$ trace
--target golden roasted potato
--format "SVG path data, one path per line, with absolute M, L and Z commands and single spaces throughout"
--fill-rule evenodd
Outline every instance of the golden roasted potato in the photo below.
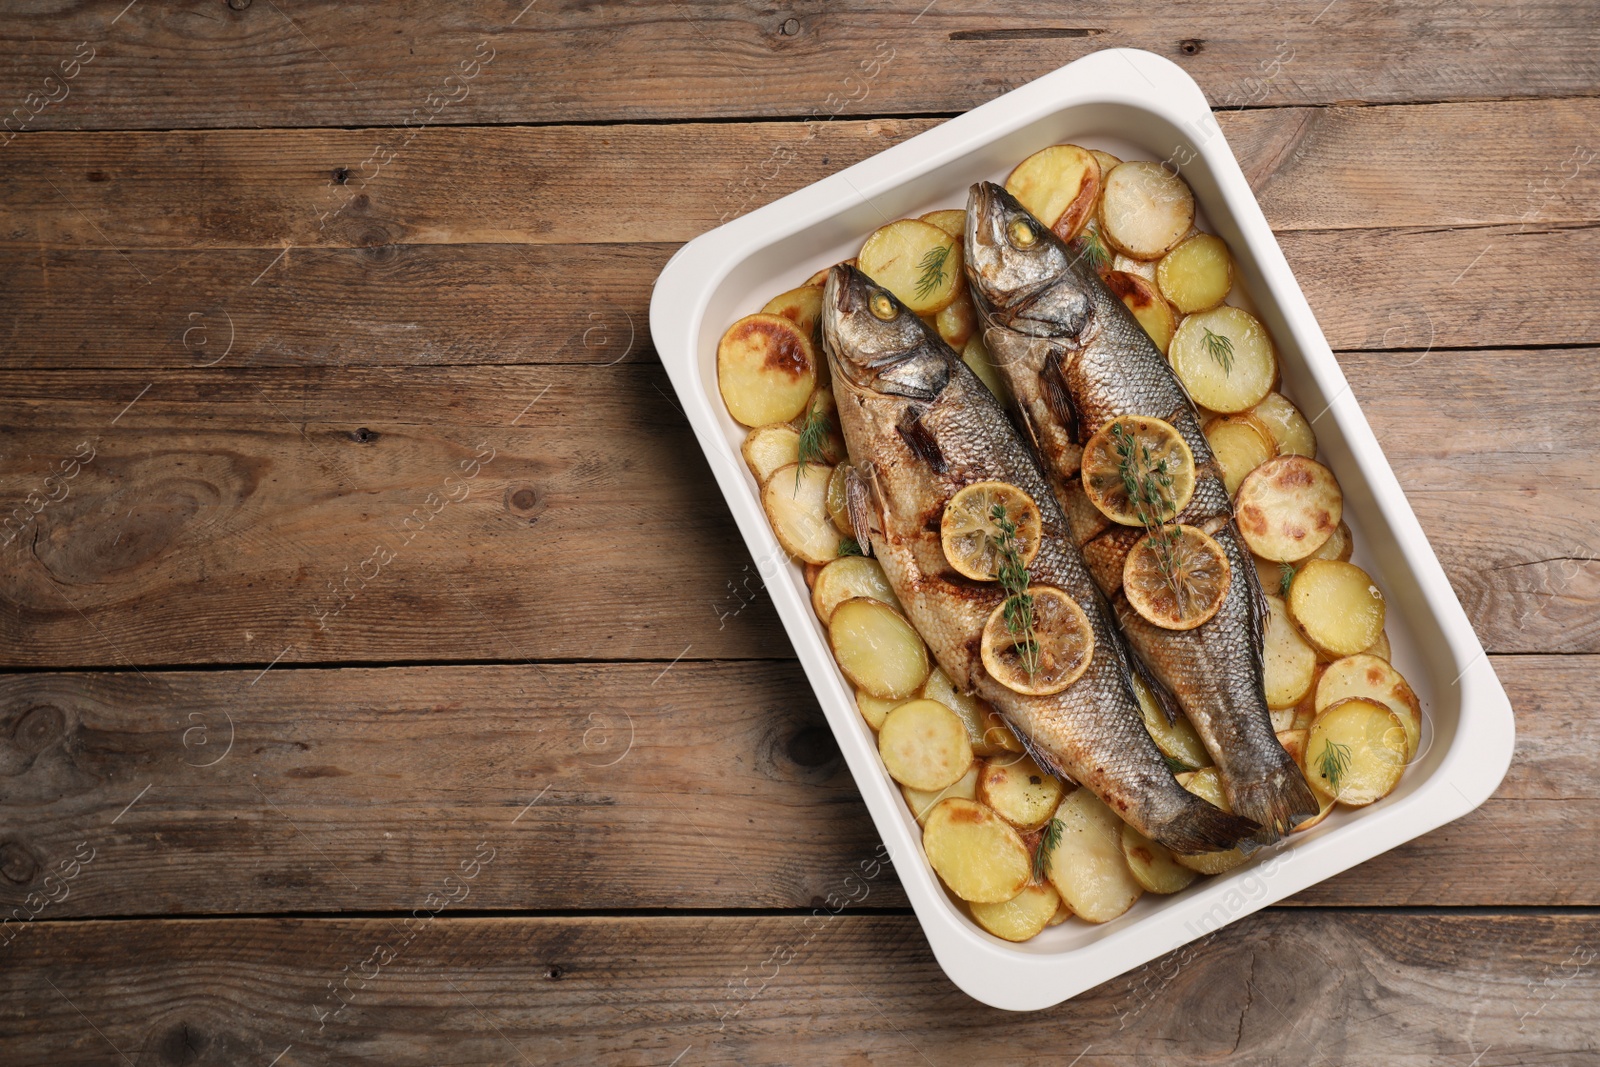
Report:
M 737 421 L 751 428 L 790 420 L 803 411 L 818 381 L 818 360 L 809 335 L 789 319 L 775 315 L 757 314 L 743 317 L 728 328 L 718 345 L 717 359 L 719 391 L 730 414 Z
M 1134 161 L 1120 164 L 1105 177 L 1099 212 L 1100 229 L 1109 244 L 1117 251 L 1136 259 L 1155 260 L 1164 255 L 1190 231 L 1194 218 L 1194 203 L 1192 193 L 1184 181 L 1156 162 Z
M 1002 903 L 1016 897 L 1029 882 L 1032 858 L 1017 831 L 983 804 L 958 798 L 947 798 L 935 806 L 926 819 L 922 843 L 931 866 L 955 895 L 971 903 Z
M 1325 560 L 1310 560 L 1299 569 L 1292 584 L 1287 602 L 1291 618 L 1310 644 L 1326 655 L 1335 658 L 1354 655 L 1373 645 L 1384 630 L 1385 602 L 1382 593 L 1364 570 L 1351 563 Z
M 1309 730 L 1305 728 L 1277 732 L 1277 739 L 1294 761 L 1303 774 L 1305 773 L 1305 752 Z M 1295 824 L 1291 832 L 1297 833 L 1306 831 L 1321 823 L 1336 804 L 1334 799 L 1321 793 L 1313 786 L 1312 791 L 1319 801 L 1319 813 L 1313 817 Z
M 1176 893 L 1196 880 L 1197 872 L 1179 865 L 1170 850 L 1146 837 L 1130 825 L 1123 824 L 1122 829 L 1122 850 L 1130 872 L 1144 890 L 1159 894 Z
M 1244 863 L 1247 858 L 1239 848 L 1225 851 L 1211 852 L 1194 855 L 1174 855 L 1174 861 L 1180 865 L 1202 874 L 1213 875 L 1223 873 Z M 1230 811 L 1217 769 L 1212 766 L 1197 771 L 1178 776 L 1178 781 L 1189 791 L 1225 811 Z
M 1210 765 L 1211 759 L 1189 720 L 1180 711 L 1174 721 L 1169 722 L 1164 711 L 1142 677 L 1135 673 L 1133 677 L 1134 688 L 1146 728 L 1158 748 L 1167 759 L 1192 769 Z
M 1286 604 L 1281 598 L 1268 594 L 1269 613 L 1264 642 L 1265 691 L 1269 709 L 1292 709 L 1310 692 L 1317 675 L 1318 660 L 1316 650 L 1303 639 L 1290 620 Z
M 1235 495 L 1246 475 L 1276 455 L 1276 445 L 1269 432 L 1262 424 L 1247 413 L 1218 416 L 1205 424 L 1204 432 L 1222 469 L 1225 487 L 1230 496 Z
M 854 539 L 855 531 L 849 519 L 846 491 L 850 464 L 840 463 L 833 470 L 826 490 L 825 505 L 831 520 L 842 536 Z M 865 550 L 867 546 L 858 546 Z
M 1029 755 L 1006 753 L 990 757 L 982 762 L 978 784 L 978 798 L 1019 830 L 1028 831 L 1043 827 L 1049 820 L 1062 796 L 1064 787 L 1060 781 L 1044 770 Z
M 962 350 L 963 361 L 983 383 L 995 397 L 1004 402 L 1009 395 L 1008 391 L 994 364 L 980 333 L 975 332 Z
M 1373 655 L 1387 662 L 1391 660 L 1391 646 L 1386 631 L 1383 631 L 1375 643 L 1365 650 L 1365 654 Z
M 1233 285 L 1232 260 L 1225 242 L 1213 234 L 1199 233 L 1185 239 L 1162 257 L 1157 266 L 1157 282 L 1164 297 L 1181 313 L 1188 314 L 1209 310 L 1222 304 Z
M 1245 477 L 1236 496 L 1235 509 L 1240 534 L 1252 552 L 1267 559 L 1283 562 L 1303 560 L 1318 550 L 1335 533 L 1342 519 L 1342 493 L 1331 471 L 1317 461 L 1298 455 L 1281 455 L 1261 465 Z
M 952 797 L 975 801 L 978 776 L 981 765 L 980 761 L 974 760 L 962 777 L 953 784 L 937 791 L 917 790 L 902 784 L 900 789 L 918 825 L 925 825 L 927 816 L 939 802 Z
M 764 484 L 773 472 L 782 467 L 795 464 L 798 459 L 799 433 L 787 423 L 776 423 L 752 429 L 741 446 L 741 452 L 758 484 Z
M 1278 372 L 1276 353 L 1269 334 L 1259 321 L 1239 308 L 1226 305 L 1187 316 L 1177 328 L 1168 351 L 1169 361 L 1197 405 L 1225 414 L 1245 412 L 1259 404 L 1274 387 Z
M 926 213 L 920 217 L 920 221 L 927 222 L 944 230 L 959 241 L 964 240 L 966 220 L 966 209 L 943 209 Z
M 874 732 L 879 730 L 888 713 L 905 701 L 897 699 L 886 699 L 875 697 L 864 691 L 857 691 L 855 697 L 858 709 L 869 726 Z
M 932 315 L 943 309 L 965 291 L 960 241 L 938 226 L 915 219 L 903 219 L 879 228 L 866 241 L 859 256 L 859 269 L 879 285 L 887 289 L 912 312 L 919 315 Z
M 838 557 L 840 537 L 827 513 L 826 493 L 832 467 L 814 462 L 802 468 L 795 464 L 787 465 L 773 472 L 762 486 L 762 502 L 773 530 L 784 549 L 803 562 L 821 564 Z
M 820 352 L 821 335 L 820 330 L 822 290 L 820 286 L 806 285 L 787 291 L 769 301 L 762 309 L 762 313 L 784 317 L 795 323 L 811 341 L 815 351 Z
M 1008 941 L 1017 942 L 1029 940 L 1048 925 L 1060 909 L 1061 901 L 1056 891 L 1050 884 L 1027 884 L 1019 894 L 1008 901 L 997 903 L 970 903 L 969 907 L 974 919 L 987 931 Z
M 901 611 L 901 605 L 890 586 L 881 566 L 875 559 L 858 556 L 846 556 L 833 560 L 823 567 L 812 587 L 812 604 L 819 618 L 824 624 L 828 624 L 837 606 L 846 600 L 856 597 L 873 597 Z
M 1100 165 L 1093 153 L 1076 145 L 1064 144 L 1048 147 L 1026 158 L 1008 176 L 1005 187 L 1024 207 L 1065 241 L 1077 236 L 1094 213 L 1101 186 Z
M 898 783 L 923 791 L 943 790 L 957 782 L 973 762 L 973 753 L 963 725 L 951 710 L 936 701 L 917 699 L 900 704 L 887 715 L 878 734 L 879 753 L 889 774 Z
M 1314 720 L 1308 734 L 1305 753 L 1307 776 L 1315 791 L 1351 806 L 1364 806 L 1384 797 L 1398 785 L 1406 764 L 1406 730 L 1398 717 L 1384 705 L 1359 698 L 1349 698 L 1324 708 Z
M 1342 520 L 1336 529 L 1322 545 L 1303 560 L 1295 562 L 1297 567 L 1310 559 L 1325 559 L 1343 562 L 1348 561 L 1353 553 L 1353 536 L 1347 524 Z
M 1105 284 L 1123 303 L 1159 350 L 1166 355 L 1177 324 L 1177 318 L 1171 306 L 1161 294 L 1154 283 L 1136 274 L 1112 270 L 1102 275 Z
M 988 756 L 1004 752 L 1022 752 L 1023 746 L 993 707 L 983 699 L 957 690 L 948 676 L 941 668 L 934 666 L 920 690 L 921 697 L 943 703 L 959 716 L 966 727 L 975 755 Z
M 963 290 L 957 298 L 934 316 L 934 325 L 941 338 L 959 353 L 975 335 L 977 324 L 977 312 L 967 293 Z
M 1406 758 L 1409 763 L 1419 749 L 1422 718 L 1420 701 L 1403 676 L 1386 661 L 1375 655 L 1364 653 L 1341 658 L 1327 665 L 1316 686 L 1315 703 L 1319 712 L 1342 700 L 1357 697 L 1388 707 L 1404 727 L 1406 734 Z
M 1142 894 L 1143 889 L 1130 870 L 1121 846 L 1121 820 L 1088 789 L 1080 788 L 1066 795 L 1057 811 L 1056 819 L 1061 825 L 1058 843 L 1049 853 L 1046 866 L 1049 880 L 1074 913 L 1089 922 L 1100 923 L 1116 918 L 1128 910 Z
M 881 699 L 906 699 L 913 695 L 929 674 L 929 657 L 926 645 L 904 616 L 880 600 L 869 597 L 857 597 L 843 602 L 834 609 L 829 624 L 830 643 L 840 669 L 855 686 Z
M 1271 392 L 1249 411 L 1268 429 L 1276 443 L 1279 454 L 1294 454 L 1314 458 L 1317 448 L 1315 435 L 1310 425 L 1296 406 L 1280 393 Z

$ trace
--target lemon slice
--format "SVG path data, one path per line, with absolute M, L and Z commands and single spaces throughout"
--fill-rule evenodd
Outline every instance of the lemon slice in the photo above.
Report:
M 994 514 L 995 507 L 1001 507 L 1008 521 L 1016 525 L 1015 542 L 1025 566 L 1032 562 L 1039 549 L 1042 524 L 1041 513 L 1031 497 L 1017 486 L 997 481 L 984 481 L 965 486 L 954 495 L 944 509 L 941 519 L 941 542 L 945 556 L 955 570 L 966 577 L 982 581 L 997 579 L 1001 560 L 999 545 L 1002 533 Z
M 1005 602 L 996 608 L 986 623 L 981 640 L 981 660 L 992 677 L 1014 691 L 1027 695 L 1043 696 L 1061 692 L 1083 675 L 1092 660 L 1095 643 L 1089 620 L 1081 607 L 1061 590 L 1049 586 L 1036 585 L 1028 587 L 1033 619 L 1033 639 L 1037 646 L 1033 672 L 1029 672 L 1023 634 L 1013 634 L 1007 624 Z
M 1177 429 L 1169 423 L 1153 417 L 1126 415 L 1113 419 L 1094 434 L 1085 445 L 1081 463 L 1086 496 L 1106 517 L 1124 525 L 1144 525 L 1139 506 L 1142 501 L 1147 517 L 1156 523 L 1172 518 L 1186 507 L 1195 489 L 1195 463 L 1190 449 Z M 1170 506 L 1163 508 L 1154 506 L 1144 495 L 1154 491 Z M 1128 484 L 1131 478 L 1141 499 L 1135 499 Z
M 1221 545 L 1202 531 L 1189 525 L 1175 525 L 1159 529 L 1136 542 L 1124 562 L 1123 591 L 1131 606 L 1145 619 L 1160 627 L 1173 630 L 1191 630 L 1212 618 L 1223 603 L 1231 581 L 1231 567 Z

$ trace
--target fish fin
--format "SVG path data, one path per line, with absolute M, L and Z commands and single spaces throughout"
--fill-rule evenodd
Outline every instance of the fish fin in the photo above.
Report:
M 1269 843 L 1290 832 L 1296 824 L 1318 815 L 1320 804 L 1293 760 L 1285 753 L 1282 761 L 1254 780 L 1241 782 L 1235 777 L 1230 783 L 1230 805 L 1259 825 L 1258 842 Z
M 908 448 L 920 459 L 938 473 L 944 473 L 948 467 L 945 458 L 932 432 L 921 419 L 921 410 L 916 408 L 908 408 L 897 424 L 897 431 Z
M 1223 851 L 1249 844 L 1254 846 L 1261 829 L 1257 822 L 1228 812 L 1179 787 L 1185 798 L 1179 811 L 1159 827 L 1153 827 L 1149 836 L 1174 852 L 1191 855 L 1204 852 Z
M 1044 370 L 1040 377 L 1042 396 L 1051 413 L 1075 442 L 1079 439 L 1078 419 L 1067 388 L 1065 373 L 1060 360 L 1060 351 L 1051 351 L 1047 358 Z
M 1079 784 L 1062 766 L 1060 762 L 1037 746 L 1026 733 L 1018 729 L 1007 720 L 1007 725 L 1011 727 L 1013 733 L 1022 744 L 1026 752 L 1039 767 L 1068 785 L 1075 786 Z
M 872 555 L 872 514 L 876 507 L 876 492 L 860 467 L 851 467 L 845 474 L 845 487 L 846 509 L 854 537 L 864 555 Z

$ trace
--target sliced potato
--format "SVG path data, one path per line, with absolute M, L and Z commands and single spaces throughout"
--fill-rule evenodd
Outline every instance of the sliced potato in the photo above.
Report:
M 1065 241 L 1077 236 L 1094 212 L 1100 191 L 1101 177 L 1099 162 L 1089 150 L 1069 143 L 1045 148 L 1024 159 L 1008 176 L 1004 186 L 1024 207 Z
M 1073 913 L 1069 905 L 1064 901 L 1059 901 L 1059 894 L 1058 897 L 1058 906 L 1056 912 L 1046 924 L 1047 927 L 1053 927 L 1061 924 L 1073 917 Z
M 1001 903 L 972 903 L 968 906 L 974 918 L 985 930 L 1008 941 L 1019 942 L 1029 940 L 1049 924 L 1060 908 L 1061 901 L 1054 887 L 1046 883 L 1040 884 L 1027 884 L 1016 897 Z
M 920 217 L 920 221 L 926 222 L 936 226 L 950 234 L 958 240 L 964 240 L 967 213 L 965 209 L 943 209 L 926 213 Z
M 1305 751 L 1309 730 L 1304 728 L 1276 732 L 1278 741 L 1304 774 L 1305 762 Z M 1292 832 L 1297 833 L 1311 829 L 1325 819 L 1335 805 L 1333 798 L 1324 795 L 1313 786 L 1312 791 L 1319 801 L 1319 811 L 1316 816 L 1298 823 L 1293 827 Z
M 1157 264 L 1152 261 L 1142 261 L 1116 252 L 1113 256 L 1111 266 L 1113 270 L 1144 278 L 1155 285 Z
M 1122 826 L 1122 847 L 1125 860 L 1135 880 L 1147 891 L 1160 894 L 1176 893 L 1190 884 L 1198 877 L 1197 872 L 1179 865 L 1170 850 L 1146 837 L 1129 824 Z
M 1391 647 L 1386 631 L 1380 633 L 1378 640 L 1372 646 L 1365 650 L 1365 654 L 1373 655 L 1387 662 L 1391 660 Z
M 1313 722 L 1307 737 L 1305 755 L 1308 780 L 1316 791 L 1351 806 L 1365 806 L 1387 795 L 1398 784 L 1406 764 L 1406 730 L 1397 715 L 1383 704 L 1352 697 L 1324 708 Z
M 995 397 L 1003 401 L 1010 395 L 996 368 L 980 333 L 975 332 L 962 351 L 963 361 L 983 383 Z
M 1250 412 L 1266 427 L 1276 442 L 1279 454 L 1294 454 L 1310 457 L 1315 457 L 1317 448 L 1315 435 L 1310 425 L 1296 406 L 1279 392 L 1269 392 Z
M 1323 544 L 1302 561 L 1297 561 L 1296 566 L 1310 559 L 1325 559 L 1343 562 L 1348 561 L 1353 553 L 1353 537 L 1347 524 L 1341 521 L 1335 530 Z
M 719 391 L 731 416 L 742 424 L 753 427 L 790 420 L 802 412 L 818 380 L 818 360 L 809 335 L 789 319 L 775 315 L 757 314 L 742 318 L 729 327 L 719 343 L 717 357 Z
M 1161 294 L 1154 283 L 1139 275 L 1113 270 L 1102 275 L 1105 284 L 1123 303 L 1159 350 L 1165 355 L 1177 326 L 1177 318 L 1172 307 Z
M 1247 411 L 1260 403 L 1273 388 L 1278 374 L 1276 353 L 1270 337 L 1260 322 L 1242 309 L 1226 305 L 1187 316 L 1178 326 L 1168 350 L 1169 361 L 1196 404 L 1226 414 Z
M 949 797 L 934 807 L 927 817 L 922 840 L 930 865 L 955 895 L 971 903 L 1001 903 L 1016 897 L 1028 883 L 1033 859 L 1018 832 L 986 806 L 971 800 Z
M 847 480 L 851 465 L 841 462 L 833 470 L 826 490 L 825 505 L 831 520 L 842 536 L 854 539 L 855 532 L 848 515 Z
M 1375 655 L 1358 654 L 1339 659 L 1328 665 L 1316 685 L 1315 704 L 1319 712 L 1345 699 L 1361 698 L 1386 706 L 1401 723 L 1406 733 L 1406 758 L 1409 763 L 1419 749 L 1422 718 L 1420 701 L 1402 675 L 1387 662 Z
M 1155 260 L 1164 255 L 1190 231 L 1194 218 L 1194 199 L 1187 184 L 1160 164 L 1148 160 L 1121 163 L 1103 179 L 1105 187 L 1100 203 L 1100 230 L 1114 249 L 1136 259 Z
M 961 777 L 953 784 L 937 791 L 917 790 L 903 784 L 899 787 L 918 825 L 925 825 L 927 816 L 940 801 L 953 797 L 969 800 L 976 800 L 977 781 L 982 762 L 975 760 Z
M 799 433 L 787 423 L 777 423 L 755 428 L 746 437 L 741 447 L 741 453 L 759 484 L 764 484 L 773 472 L 782 467 L 796 463 L 798 459 Z
M 1290 620 L 1284 599 L 1269 594 L 1266 598 L 1270 608 L 1264 641 L 1265 693 L 1269 709 L 1292 709 L 1310 692 L 1316 679 L 1318 662 L 1316 650 L 1303 639 Z
M 1022 752 L 1024 747 L 989 703 L 981 698 L 957 691 L 948 675 L 936 665 L 929 674 L 920 691 L 920 696 L 943 703 L 962 719 L 974 751 L 978 756 L 988 756 L 1003 752 Z
M 962 351 L 975 334 L 977 323 L 976 309 L 964 290 L 954 301 L 938 312 L 934 318 L 934 325 L 941 338 L 956 351 Z
M 1189 768 L 1197 768 L 1211 765 L 1211 758 L 1187 717 L 1180 712 L 1172 723 L 1167 720 L 1165 712 L 1143 679 L 1136 672 L 1133 676 L 1134 687 L 1146 728 L 1158 748 L 1164 756 Z
M 888 713 L 904 701 L 897 699 L 886 699 L 875 697 L 864 691 L 858 691 L 855 695 L 858 708 L 869 727 L 876 732 L 881 729 L 882 724 Z
M 832 467 L 814 463 L 801 468 L 796 464 L 786 465 L 773 472 L 762 487 L 762 502 L 774 532 L 785 550 L 804 562 L 821 564 L 833 560 L 839 553 L 840 535 L 829 517 L 826 506 L 827 485 L 832 473 Z
M 1269 716 L 1275 734 L 1293 730 L 1296 713 L 1296 705 L 1287 708 L 1269 709 Z
M 866 241 L 859 256 L 859 269 L 879 285 L 887 289 L 912 312 L 919 315 L 932 315 L 953 302 L 965 289 L 960 241 L 938 226 L 915 219 L 903 219 L 879 228 Z
M 1202 853 L 1195 855 L 1174 855 L 1175 862 L 1198 873 L 1212 875 L 1223 873 L 1244 863 L 1247 858 L 1239 848 L 1225 851 Z M 1189 791 L 1225 811 L 1230 811 L 1217 769 L 1212 766 L 1191 773 L 1178 776 L 1178 781 Z
M 1122 160 L 1111 153 L 1100 150 L 1090 149 L 1090 154 L 1094 156 L 1100 167 L 1103 185 L 1104 176 L 1108 174 L 1111 169 L 1121 164 Z
M 1276 455 L 1276 445 L 1267 429 L 1247 413 L 1221 416 L 1206 423 L 1204 432 L 1222 469 L 1225 487 L 1230 496 L 1235 494 L 1246 475 Z
M 1028 831 L 1043 827 L 1049 820 L 1062 796 L 1064 788 L 1060 781 L 1037 765 L 1030 756 L 1007 753 L 984 760 L 978 782 L 978 798 L 1019 830 Z
M 1316 715 L 1315 694 L 1316 685 L 1325 669 L 1325 664 L 1319 662 L 1316 669 L 1312 688 L 1293 709 L 1294 715 L 1289 728 L 1299 730 L 1308 730 Z
M 1371 646 L 1383 631 L 1385 616 L 1385 602 L 1382 593 L 1363 569 L 1348 562 L 1312 560 L 1300 568 L 1292 584 L 1287 602 L 1291 617 L 1308 641 L 1321 652 L 1332 657 L 1352 656 Z
M 1233 266 L 1226 242 L 1212 234 L 1198 233 L 1181 242 L 1160 259 L 1157 269 L 1157 280 L 1161 293 L 1180 312 L 1187 314 L 1208 310 L 1222 304 L 1233 286 Z
M 1302 560 L 1314 553 L 1335 533 L 1342 519 L 1342 493 L 1331 470 L 1316 461 L 1300 455 L 1280 455 L 1253 470 L 1241 484 L 1234 504 L 1240 533 L 1252 552 L 1267 559 L 1283 562 Z
M 836 559 L 824 566 L 812 588 L 812 601 L 814 609 L 823 623 L 827 625 L 839 603 L 855 597 L 872 597 L 900 610 L 901 606 L 877 560 L 859 556 L 849 556 Z
M 1286 597 L 1296 569 L 1291 563 L 1264 559 L 1257 555 L 1251 554 L 1256 567 L 1259 583 L 1264 593 Z
M 884 699 L 905 699 L 911 697 L 926 679 L 929 672 L 929 657 L 926 645 L 904 616 L 880 600 L 870 597 L 857 597 L 839 604 L 833 611 L 829 624 L 830 642 L 840 669 L 854 685 L 874 696 Z
M 924 791 L 941 790 L 957 782 L 973 762 L 972 750 L 962 723 L 952 711 L 936 701 L 918 699 L 899 704 L 885 719 L 878 735 L 879 753 L 891 777 L 900 784 Z
M 814 347 L 820 345 L 821 304 L 823 291 L 820 286 L 806 285 L 783 293 L 769 301 L 762 309 L 762 313 L 784 317 L 797 325 L 811 340 Z
M 1048 856 L 1048 877 L 1062 898 L 1078 916 L 1095 923 L 1105 922 L 1124 914 L 1144 891 L 1130 870 L 1121 846 L 1121 821 L 1090 789 L 1079 788 L 1066 796 L 1055 814 L 1061 825 L 1060 841 Z

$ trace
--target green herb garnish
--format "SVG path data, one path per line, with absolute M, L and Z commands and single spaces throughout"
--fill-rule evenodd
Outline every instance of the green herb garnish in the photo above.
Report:
M 1177 545 L 1181 532 L 1176 521 L 1176 504 L 1172 475 L 1166 457 L 1154 462 L 1148 445 L 1136 442 L 1131 432 L 1122 423 L 1115 423 L 1111 430 L 1124 489 L 1141 524 L 1151 537 L 1159 571 L 1181 603 L 1183 593 L 1178 578 Z
M 919 262 L 920 273 L 915 292 L 919 298 L 928 296 L 937 290 L 944 282 L 946 274 L 945 267 L 951 249 L 949 245 L 940 244 L 928 250 Z
M 1163 758 L 1171 772 L 1175 775 L 1191 771 L 1195 769 L 1181 760 L 1169 755 L 1163 754 Z
M 1087 229 L 1073 242 L 1078 250 L 1080 258 L 1096 271 L 1103 269 L 1110 261 L 1110 257 L 1097 232 L 1092 229 Z
M 1322 777 L 1328 782 L 1332 792 L 1338 793 L 1341 779 L 1348 769 L 1351 758 L 1350 748 L 1346 745 L 1330 741 L 1325 746 L 1320 759 L 1320 769 Z
M 1007 596 L 1002 605 L 1004 621 L 1009 633 L 1018 639 L 1015 647 L 1024 669 L 1031 681 L 1040 668 L 1041 646 L 1034 633 L 1033 597 L 1028 594 L 1029 574 L 1016 540 L 1017 527 L 1008 517 L 1003 505 L 995 504 L 989 514 L 996 528 L 1000 530 L 1000 537 L 989 537 L 1000 557 L 997 578 Z
M 861 546 L 854 538 L 847 537 L 841 539 L 839 543 L 837 553 L 839 557 L 852 556 L 865 556 Z
M 1229 337 L 1213 333 L 1209 328 L 1204 328 L 1204 343 L 1209 354 L 1224 370 L 1225 374 L 1231 373 L 1234 354 L 1233 344 Z
M 1293 567 L 1286 563 L 1280 563 L 1280 571 L 1279 588 L 1280 596 L 1287 598 L 1289 594 L 1290 587 L 1295 576 L 1295 571 Z
M 1064 824 L 1057 818 L 1052 818 L 1045 828 L 1038 848 L 1034 856 L 1033 867 L 1033 878 L 1035 882 L 1043 880 L 1050 855 L 1059 844 L 1064 830 Z
M 826 412 L 819 406 L 811 409 L 808 414 L 799 434 L 796 485 L 797 491 L 800 484 L 800 478 L 809 463 L 824 461 L 823 447 L 831 429 L 830 421 Z

